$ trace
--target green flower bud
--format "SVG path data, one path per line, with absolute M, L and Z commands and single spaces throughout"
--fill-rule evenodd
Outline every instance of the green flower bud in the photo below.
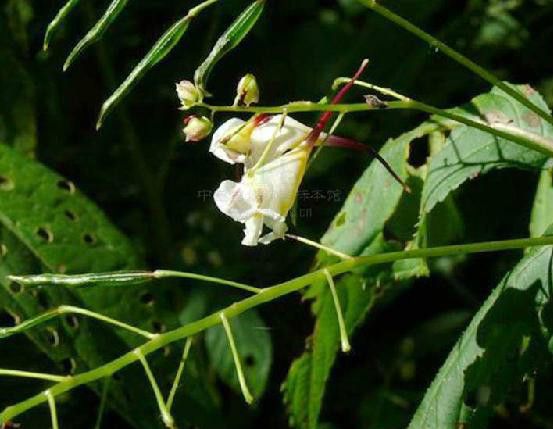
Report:
M 188 81 L 182 81 L 176 84 L 176 89 L 177 95 L 181 103 L 183 111 L 191 107 L 202 99 L 202 94 L 201 90 L 196 87 L 192 82 Z
M 234 104 L 237 105 L 243 104 L 248 106 L 259 101 L 259 88 L 254 74 L 248 73 L 240 79 L 237 88 L 237 95 L 234 101 Z
M 210 119 L 204 116 L 199 117 L 194 115 L 189 115 L 184 120 L 185 127 L 184 125 L 183 131 L 186 137 L 186 142 L 196 142 L 202 140 L 209 135 L 212 129 L 213 125 Z

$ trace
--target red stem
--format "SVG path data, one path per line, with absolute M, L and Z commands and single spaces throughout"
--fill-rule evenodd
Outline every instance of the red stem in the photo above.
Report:
M 333 112 L 329 111 L 322 113 L 317 123 L 308 136 L 306 140 L 311 147 L 313 146 L 326 126 L 333 114 Z M 357 71 L 348 83 L 341 88 L 338 92 L 333 98 L 330 104 L 338 104 L 347 93 L 351 89 L 355 82 L 365 70 L 368 64 L 368 60 L 364 59 Z

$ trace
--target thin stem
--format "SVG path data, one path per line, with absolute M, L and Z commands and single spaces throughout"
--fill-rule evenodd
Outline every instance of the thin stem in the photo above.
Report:
M 9 280 L 28 286 L 44 285 L 48 284 L 61 285 L 68 287 L 79 287 L 99 285 L 124 286 L 139 284 L 162 278 L 187 278 L 207 282 L 225 285 L 255 293 L 259 293 L 260 289 L 245 284 L 204 275 L 193 273 L 170 270 L 157 270 L 153 271 L 124 271 L 100 273 L 89 273 L 70 275 L 48 273 L 36 275 L 14 275 L 8 276 Z
M 101 395 L 101 400 L 94 429 L 100 429 L 106 407 L 108 394 L 111 381 L 111 377 L 107 377 L 104 382 Z
M 187 338 L 183 349 L 183 353 L 179 363 L 179 365 L 173 382 L 170 393 L 166 402 L 166 407 L 169 413 L 170 412 L 173 404 L 176 393 L 178 389 L 184 368 L 185 363 L 188 357 L 189 353 L 192 343 L 192 337 Z
M 0 369 L 0 376 L 4 376 L 26 378 L 37 379 L 56 382 L 60 382 L 68 379 L 68 376 L 61 376 L 52 374 L 32 372 L 17 370 L 4 369 Z
M 52 429 L 59 429 L 55 399 L 50 390 L 46 390 L 44 393 L 47 399 L 50 411 L 51 417 L 51 419 Z
M 509 86 L 503 82 L 493 74 L 481 66 L 477 64 L 460 53 L 413 24 L 407 20 L 381 5 L 375 0 L 357 0 L 362 4 L 371 9 L 383 17 L 401 27 L 426 42 L 452 59 L 465 67 L 491 84 L 499 88 L 548 122 L 553 125 L 553 117 L 547 112 L 536 105 L 517 90 Z
M 230 325 L 226 316 L 224 312 L 220 312 L 220 319 L 225 330 L 231 351 L 235 365 L 240 386 L 241 390 L 246 402 L 250 405 L 253 401 L 253 397 L 248 388 L 245 377 L 242 367 L 240 358 L 234 339 Z
M 362 256 L 324 267 L 333 276 L 352 271 L 356 268 L 389 263 L 399 260 L 438 257 L 476 253 L 483 253 L 553 245 L 553 235 L 543 237 L 484 242 L 459 245 L 454 245 L 385 253 L 368 256 Z M 327 278 L 321 269 L 262 290 L 259 294 L 254 295 L 232 304 L 224 309 L 225 317 L 230 318 L 235 317 L 250 309 L 275 300 L 283 296 L 299 291 L 315 282 Z M 135 351 L 130 351 L 112 361 L 86 372 L 79 374 L 53 385 L 50 390 L 54 396 L 60 395 L 77 387 L 111 375 L 140 359 Z M 221 323 L 222 319 L 219 313 L 214 313 L 201 319 L 160 335 L 142 345 L 138 348 L 144 356 L 162 348 L 169 344 L 197 334 Z M 9 421 L 26 411 L 46 401 L 44 394 L 38 394 L 5 409 L 0 414 L 0 422 Z
M 322 244 L 306 238 L 299 236 L 291 234 L 285 234 L 286 237 L 297 241 L 305 244 L 312 247 L 322 250 L 330 254 L 338 257 L 345 260 L 354 259 L 352 256 L 346 254 L 326 246 Z
M 262 289 L 258 288 L 245 284 L 227 280 L 222 279 L 214 277 L 191 273 L 169 270 L 155 270 L 153 273 L 155 278 L 188 278 L 208 282 L 221 284 L 239 289 L 245 290 L 257 294 L 263 291 Z
M 376 91 L 384 95 L 392 97 L 400 101 L 410 101 L 410 98 L 400 94 L 392 89 L 388 88 L 381 87 L 364 81 L 357 80 L 354 85 L 356 85 L 368 88 Z M 333 88 L 337 88 L 339 85 L 347 83 L 351 80 L 351 78 L 345 77 L 336 78 L 332 86 Z
M 285 109 L 289 112 L 301 112 L 328 111 L 345 113 L 362 112 L 376 110 L 416 110 L 444 117 L 452 120 L 481 130 L 501 138 L 509 140 L 520 145 L 553 157 L 553 141 L 544 137 L 507 124 L 496 124 L 490 125 L 478 119 L 472 119 L 413 100 L 407 101 L 389 101 L 380 106 L 376 106 L 365 103 L 342 104 L 338 105 L 307 102 L 295 102 L 280 106 L 261 106 L 239 107 L 235 108 L 231 106 L 213 106 L 202 104 L 202 106 L 219 111 L 249 112 L 260 113 L 278 113 Z
M 139 347 L 133 351 L 141 363 L 149 381 L 151 385 L 164 423 L 167 428 L 171 429 L 175 428 L 174 420 L 169 411 L 166 407 L 165 403 L 157 382 L 149 365 L 145 357 Z
M 332 296 L 336 310 L 339 329 L 341 341 L 341 346 L 342 352 L 346 353 L 350 351 L 351 349 L 341 307 L 338 295 L 335 286 L 333 278 L 329 271 L 326 269 L 324 269 L 324 273 L 326 277 Z
M 141 329 L 136 327 L 89 310 L 72 306 L 60 306 L 60 307 L 46 312 L 31 319 L 25 321 L 13 327 L 0 328 L 0 338 L 5 338 L 15 334 L 24 332 L 31 328 L 64 314 L 78 314 L 105 322 L 112 325 L 122 328 L 134 333 L 142 336 L 148 339 L 152 339 L 159 335 Z

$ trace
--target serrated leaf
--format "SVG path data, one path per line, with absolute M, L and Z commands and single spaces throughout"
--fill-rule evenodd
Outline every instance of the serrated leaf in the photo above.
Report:
M 379 162 L 373 161 L 352 189 L 344 205 L 321 240 L 324 245 L 350 255 L 359 255 L 376 237 L 383 230 L 385 222 L 394 214 L 403 192 L 402 187 Z M 426 123 L 394 140 L 389 140 L 379 153 L 404 181 L 408 176 L 406 160 L 408 155 L 410 142 L 427 134 L 435 129 L 436 125 Z
M 59 27 L 63 22 L 69 13 L 76 7 L 80 0 L 68 0 L 62 8 L 58 11 L 56 15 L 53 19 L 49 24 L 45 33 L 43 45 L 43 49 L 46 51 L 48 48 L 53 37 L 55 33 Z
M 327 382 L 339 349 L 340 339 L 334 302 L 327 284 L 323 282 L 315 285 L 306 292 L 305 298 L 314 299 L 312 311 L 316 317 L 315 329 L 307 351 L 292 364 L 283 387 L 285 401 L 287 405 L 292 425 L 299 428 L 316 429 Z M 321 241 L 325 245 L 350 255 L 367 255 L 380 253 L 391 248 L 383 236 L 385 225 L 397 210 L 404 190 L 378 161 L 373 161 L 353 188 L 344 205 Z M 362 276 L 358 274 L 350 274 L 339 279 L 336 288 L 343 311 L 347 330 L 350 335 L 363 320 L 374 303 L 375 293 L 382 277 L 388 283 L 390 267 L 381 266 L 370 268 L 364 271 Z M 386 143 L 379 153 L 404 181 L 408 175 L 407 160 L 411 141 L 436 129 L 436 124 L 423 124 L 414 130 Z M 318 259 L 319 265 L 324 265 L 327 258 L 321 253 Z
M 316 287 L 317 300 L 313 305 L 313 310 L 317 317 L 314 331 L 308 351 L 293 362 L 283 387 L 285 400 L 290 416 L 290 422 L 292 426 L 300 428 L 317 428 L 325 389 L 330 373 L 340 346 L 340 337 L 334 304 L 328 285 L 319 283 Z M 352 334 L 354 330 L 364 318 L 374 302 L 375 296 L 375 288 L 371 286 L 365 289 L 360 277 L 353 275 L 347 275 L 341 279 L 337 292 L 341 305 L 348 334 Z
M 268 329 L 257 312 L 251 310 L 230 321 L 232 331 L 241 360 L 247 383 L 255 399 L 260 398 L 265 390 L 272 362 L 272 343 Z M 206 331 L 206 347 L 210 361 L 222 380 L 236 391 L 240 393 L 240 388 L 233 358 L 225 332 L 221 325 Z
M 541 169 L 547 160 L 546 155 L 523 147 L 512 142 L 464 125 L 459 125 L 453 129 L 444 148 L 432 158 L 428 168 L 428 175 L 423 192 L 421 207 L 421 214 L 429 212 L 451 192 L 468 180 L 473 179 L 494 169 L 507 168 Z M 553 126 L 519 103 L 495 87 L 490 93 L 478 96 L 468 105 L 462 108 L 455 109 L 455 113 L 474 119 L 483 118 L 491 123 L 501 123 L 549 138 L 553 138 Z M 548 109 L 542 97 L 534 90 L 526 85 L 516 87 L 534 103 L 544 110 Z
M 245 9 L 218 39 L 208 56 L 197 69 L 194 77 L 196 86 L 206 92 L 206 84 L 210 73 L 213 68 L 221 58 L 237 46 L 246 36 L 254 26 L 261 15 L 265 4 L 265 0 L 256 0 Z
M 113 0 L 108 7 L 102 16 L 72 50 L 64 63 L 63 70 L 66 71 L 77 58 L 86 48 L 100 39 L 111 24 L 112 24 L 128 3 L 128 0 Z M 70 0 L 60 11 L 54 20 L 55 25 L 59 24 L 56 20 L 60 14 L 64 14 L 61 17 L 62 20 L 65 16 L 75 5 Z M 46 36 L 48 38 L 48 30 Z M 47 41 L 45 37 L 45 45 L 46 43 Z M 50 31 L 50 25 L 48 29 Z
M 530 235 L 533 237 L 538 237 L 544 234 L 549 225 L 553 224 L 553 171 L 552 167 L 547 169 L 543 170 L 540 176 L 531 214 L 530 227 Z
M 115 106 L 145 74 L 148 71 L 169 54 L 179 41 L 187 29 L 192 16 L 187 15 L 172 25 L 156 42 L 146 55 L 134 68 L 121 84 L 110 96 L 103 104 L 99 116 L 96 127 L 100 128 L 105 118 Z
M 546 323 L 548 333 L 544 336 L 543 323 L 551 309 L 552 273 L 553 255 L 551 245 L 532 251 L 506 276 L 485 302 L 453 349 L 431 385 L 410 424 L 409 429 L 434 429 L 453 428 L 465 423 L 469 427 L 482 427 L 493 407 L 501 403 L 513 382 L 522 381 L 525 374 L 535 372 L 547 358 L 543 361 L 551 332 L 551 318 Z

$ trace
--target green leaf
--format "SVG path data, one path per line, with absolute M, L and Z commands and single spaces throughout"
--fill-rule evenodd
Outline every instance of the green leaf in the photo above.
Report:
M 8 280 L 7 275 L 52 272 L 80 273 L 85 272 L 134 269 L 140 267 L 140 262 L 129 242 L 109 221 L 97 207 L 76 189 L 75 185 L 6 145 L 0 146 L 0 305 L 16 318 L 27 319 L 61 305 L 73 305 L 83 307 L 148 330 L 159 329 L 173 329 L 179 325 L 176 312 L 165 303 L 183 300 L 181 288 L 168 290 L 158 283 L 153 287 L 125 287 L 120 288 L 96 286 L 90 288 L 69 290 L 61 286 L 35 287 L 23 287 Z M 131 334 L 114 329 L 99 322 L 69 316 L 30 330 L 29 335 L 38 347 L 60 366 L 60 373 L 75 370 L 79 372 L 96 367 L 126 352 L 143 340 Z M 136 427 L 152 428 L 159 426 L 158 411 L 149 385 L 141 369 L 137 367 L 125 372 L 124 380 L 112 383 L 110 398 L 113 407 Z M 177 365 L 178 353 L 174 353 L 171 360 L 161 356 L 151 356 L 159 381 L 169 384 Z M 202 376 L 197 370 L 194 377 L 188 377 L 188 383 L 194 395 L 204 397 L 197 392 L 205 391 L 204 382 L 197 382 Z M 191 410 L 190 402 L 195 400 L 188 393 L 179 410 Z M 194 414 L 185 417 L 192 421 Z
M 464 125 L 459 125 L 453 129 L 443 150 L 431 158 L 428 170 L 428 175 L 423 191 L 421 213 L 428 213 L 451 192 L 468 180 L 473 179 L 494 169 L 507 168 L 541 169 L 547 159 L 546 155 L 525 148 L 512 142 Z M 519 103 L 495 87 L 490 93 L 478 96 L 468 105 L 458 109 L 453 109 L 454 112 L 472 119 L 484 119 L 491 123 L 500 123 L 549 138 L 553 138 L 553 126 Z M 546 111 L 547 106 L 541 96 L 527 85 L 516 86 L 530 100 Z
M 264 391 L 267 383 L 272 361 L 272 344 L 268 329 L 259 315 L 256 311 L 248 311 L 230 321 L 232 331 L 241 360 L 247 383 L 255 399 L 260 398 Z M 224 329 L 220 325 L 207 331 L 206 338 L 206 347 L 211 363 L 223 381 L 239 393 L 240 388 L 233 358 Z
M 313 311 L 316 315 L 316 322 L 314 332 L 309 342 L 308 350 L 300 358 L 296 359 L 290 368 L 287 378 L 283 386 L 285 401 L 288 407 L 291 425 L 300 428 L 317 428 L 319 415 L 326 386 L 330 373 L 340 347 L 340 338 L 335 307 L 327 284 L 322 283 L 317 285 L 312 292 L 317 298 L 313 305 Z M 363 280 L 357 275 L 346 275 L 340 281 L 337 291 L 342 308 L 348 334 L 352 334 L 354 330 L 361 322 L 375 301 L 375 288 L 371 287 L 365 290 Z
M 544 234 L 549 225 L 553 224 L 553 168 L 548 168 L 541 173 L 531 214 L 530 227 L 530 235 L 533 237 L 538 237 Z
M 196 86 L 206 92 L 206 86 L 207 80 L 212 69 L 221 58 L 237 46 L 246 36 L 254 26 L 261 15 L 265 4 L 265 0 L 256 0 L 245 9 L 218 39 L 208 56 L 204 61 L 197 69 L 194 77 Z
M 62 8 L 58 12 L 54 18 L 49 24 L 45 33 L 43 45 L 43 50 L 47 50 L 54 35 L 57 30 L 70 12 L 76 7 L 80 0 L 68 0 Z
M 502 402 L 511 385 L 516 382 L 521 382 L 526 374 L 535 373 L 547 359 L 547 345 L 551 332 L 551 304 L 553 252 L 551 246 L 533 250 L 506 276 L 485 302 L 453 349 L 428 390 L 410 425 L 410 429 L 433 429 L 454 428 L 463 423 L 472 427 L 482 427 L 494 406 Z
M 324 245 L 350 255 L 359 255 L 383 230 L 385 222 L 394 214 L 403 192 L 402 187 L 379 162 L 373 161 L 352 189 L 342 209 L 334 219 L 330 227 L 321 240 Z M 438 125 L 425 123 L 413 130 L 393 140 L 388 141 L 380 153 L 398 175 L 405 180 L 408 174 L 406 161 L 409 153 L 409 144 L 412 140 L 422 137 L 435 129 Z
M 184 34 L 188 27 L 191 17 L 190 13 L 172 25 L 156 42 L 146 55 L 135 67 L 116 90 L 110 96 L 103 104 L 99 116 L 96 127 L 98 130 L 102 125 L 103 121 L 115 106 L 147 72 L 166 56 L 176 45 Z
M 63 70 L 66 71 L 77 58 L 86 48 L 100 39 L 111 24 L 112 24 L 128 3 L 128 0 L 113 0 L 109 5 L 103 15 L 81 40 L 77 44 L 72 50 L 68 56 L 63 66 Z M 58 18 L 63 19 L 76 4 L 76 1 L 74 2 L 69 1 L 60 11 L 52 23 L 49 25 L 48 30 L 53 23 L 55 28 L 59 23 Z M 47 30 L 45 41 L 45 46 L 47 46 L 47 39 L 49 34 Z
M 340 345 L 340 338 L 335 307 L 327 282 L 321 282 L 310 288 L 304 297 L 314 299 L 312 311 L 316 317 L 315 328 L 306 352 L 292 364 L 283 387 L 285 401 L 288 407 L 291 424 L 299 428 L 316 429 L 327 382 Z M 353 188 L 345 203 L 321 241 L 325 245 L 350 255 L 367 255 L 380 253 L 391 248 L 382 235 L 386 224 L 398 209 L 404 190 L 378 161 L 373 161 Z M 379 284 L 390 282 L 390 266 L 380 266 L 367 269 L 361 274 L 350 274 L 339 279 L 336 288 L 343 311 L 347 330 L 350 335 L 363 320 L 374 303 Z M 424 123 L 414 130 L 386 143 L 379 153 L 404 181 L 408 175 L 407 162 L 410 142 L 436 129 L 437 125 Z M 328 258 L 320 253 L 318 263 L 324 266 Z M 416 215 L 411 220 L 416 223 Z

